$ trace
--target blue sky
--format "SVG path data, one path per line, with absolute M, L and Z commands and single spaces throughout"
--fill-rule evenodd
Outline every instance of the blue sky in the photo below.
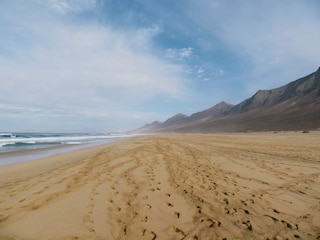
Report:
M 320 65 L 320 1 L 316 0 L 175 0 L 27 0 L 0 0 L 0 131 L 92 132 L 99 132 L 131 130 L 154 120 L 162 121 L 179 112 L 189 114 L 206 109 L 221 101 L 225 101 L 235 104 L 251 96 L 259 89 L 269 89 L 281 86 L 315 71 Z

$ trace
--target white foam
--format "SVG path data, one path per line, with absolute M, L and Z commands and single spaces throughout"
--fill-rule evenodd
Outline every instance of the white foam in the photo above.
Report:
M 93 142 L 97 141 L 117 138 L 122 137 L 130 137 L 127 135 L 89 135 L 71 136 L 65 135 L 67 136 L 51 136 L 45 137 L 47 136 L 41 137 L 11 137 L 13 138 L 8 137 L 0 138 L 0 148 L 3 148 L 11 144 L 11 150 L 15 150 L 12 147 L 16 147 L 17 150 L 18 148 L 22 146 L 12 146 L 18 143 L 27 144 L 32 144 L 36 145 L 34 146 L 35 148 L 37 144 L 41 145 L 42 144 L 79 144 Z M 0 133 L 3 134 L 15 136 L 11 133 Z

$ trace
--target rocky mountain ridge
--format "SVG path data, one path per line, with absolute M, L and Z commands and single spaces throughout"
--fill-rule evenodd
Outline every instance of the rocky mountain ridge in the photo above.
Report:
M 151 124 L 148 124 L 134 131 L 137 132 L 220 132 L 243 131 L 264 131 L 287 130 L 316 129 L 320 128 L 320 67 L 317 71 L 302 78 L 296 80 L 278 88 L 267 90 L 259 90 L 251 97 L 235 105 L 225 102 L 221 102 L 210 108 L 193 114 L 189 116 L 179 113 L 163 122 L 163 123 L 156 121 Z

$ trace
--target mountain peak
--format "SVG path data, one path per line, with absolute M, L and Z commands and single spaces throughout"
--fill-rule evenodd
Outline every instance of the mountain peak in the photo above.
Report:
M 317 71 L 277 88 L 268 90 L 258 90 L 254 95 L 238 104 L 235 105 L 222 101 L 211 107 L 200 112 L 195 113 L 189 116 L 181 113 L 176 114 L 162 123 L 154 124 L 158 126 L 152 129 L 156 131 L 200 132 L 231 131 L 256 131 L 279 130 L 315 129 L 320 128 L 319 118 L 320 120 L 320 66 Z
M 235 105 L 228 103 L 224 101 L 222 101 L 212 107 L 208 109 L 204 110 L 205 111 L 210 112 L 208 111 L 218 113 L 223 113 L 228 110 L 233 106 Z
M 227 108 L 231 106 L 233 106 L 233 104 L 223 101 L 220 102 L 212 107 L 219 108 L 223 108 L 227 107 Z
M 228 111 L 233 107 L 233 104 L 228 103 L 224 101 L 222 101 L 210 108 L 203 110 L 203 111 L 192 114 L 190 117 L 193 121 L 202 121 L 206 119 L 218 118 L 223 117 L 226 113 Z
M 169 126 L 183 123 L 188 117 L 187 115 L 180 113 L 177 114 L 168 119 L 160 125 L 162 126 L 160 127 L 165 127 Z
M 161 124 L 161 122 L 156 120 L 157 121 L 153 121 L 151 124 L 151 125 L 156 126 Z
M 179 113 L 175 115 L 171 118 L 182 118 L 187 117 L 187 115 L 180 113 Z

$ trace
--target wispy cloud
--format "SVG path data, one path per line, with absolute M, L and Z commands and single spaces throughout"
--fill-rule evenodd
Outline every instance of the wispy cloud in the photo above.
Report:
M 205 71 L 202 67 L 200 67 L 197 72 L 198 77 L 202 77 L 204 75 Z
M 185 48 L 177 49 L 174 49 L 170 48 L 166 49 L 165 53 L 165 57 L 174 60 L 179 60 L 179 61 L 187 59 L 191 57 L 193 53 L 193 48 L 189 47 Z
M 188 17 L 196 22 L 210 38 L 219 40 L 223 45 L 219 47 L 228 47 L 229 53 L 233 53 L 234 63 L 239 59 L 241 65 L 246 66 L 243 70 L 243 75 L 246 75 L 247 81 L 242 82 L 246 85 L 250 92 L 262 87 L 267 88 L 278 86 L 295 78 L 316 69 L 319 64 L 320 49 L 317 45 L 320 40 L 320 15 L 318 14 L 320 6 L 319 1 L 298 1 L 294 0 L 276 1 L 259 1 L 255 2 L 247 0 L 241 1 L 215 1 L 214 5 L 210 0 L 190 1 Z M 225 62 L 227 68 L 232 70 L 230 62 Z M 195 12 L 202 12 L 198 15 L 193 14 Z
M 28 129 L 36 128 L 40 125 L 53 129 L 65 126 L 65 122 L 74 122 L 64 127 L 70 130 L 84 128 L 88 130 L 102 129 L 132 128 L 156 119 L 162 120 L 177 112 L 191 113 L 212 105 L 221 100 L 237 103 L 262 88 L 267 89 L 280 86 L 314 70 L 319 66 L 320 49 L 317 44 L 320 40 L 320 28 L 319 1 L 298 0 L 225 1 L 221 0 L 187 0 L 182 3 L 173 1 L 113 0 L 31 0 L 26 3 L 22 1 L 2 1 L 0 11 L 0 77 L 1 81 L 0 96 L 0 126 L 4 128 L 13 127 L 17 130 L 22 121 Z
M 65 13 L 74 12 L 81 12 L 90 9 L 94 8 L 96 4 L 96 1 L 94 0 L 49 0 L 49 6 L 54 10 L 60 13 L 67 14 Z
M 187 92 L 184 81 L 182 69 L 177 65 L 163 61 L 152 54 L 151 40 L 160 30 L 157 26 L 149 28 L 141 28 L 129 31 L 115 30 L 107 26 L 98 24 L 76 24 L 71 21 L 58 19 L 55 14 L 43 19 L 22 19 L 18 17 L 14 19 L 6 19 L 13 26 L 19 27 L 23 24 L 25 34 L 7 29 L 6 37 L 23 38 L 18 41 L 13 40 L 9 43 L 14 50 L 5 55 L 0 56 L 0 76 L 2 80 L 2 85 L 0 91 L 0 99 L 2 103 L 14 106 L 26 105 L 30 108 L 7 107 L 5 111 L 25 110 L 24 113 L 34 113 L 35 109 L 43 114 L 58 114 L 60 111 L 48 111 L 48 109 L 63 109 L 61 116 L 68 113 L 82 117 L 87 117 L 106 120 L 106 116 L 115 119 L 133 117 L 137 119 L 135 114 L 129 114 L 136 107 L 146 102 L 155 104 L 163 98 L 181 100 Z M 93 1 L 49 1 L 54 6 L 64 13 L 88 8 Z M 185 58 L 189 50 L 182 50 L 180 55 Z M 27 38 L 33 39 L 30 45 L 26 46 Z M 42 9 L 27 10 L 38 12 Z M 125 112 L 129 113 L 125 116 Z

